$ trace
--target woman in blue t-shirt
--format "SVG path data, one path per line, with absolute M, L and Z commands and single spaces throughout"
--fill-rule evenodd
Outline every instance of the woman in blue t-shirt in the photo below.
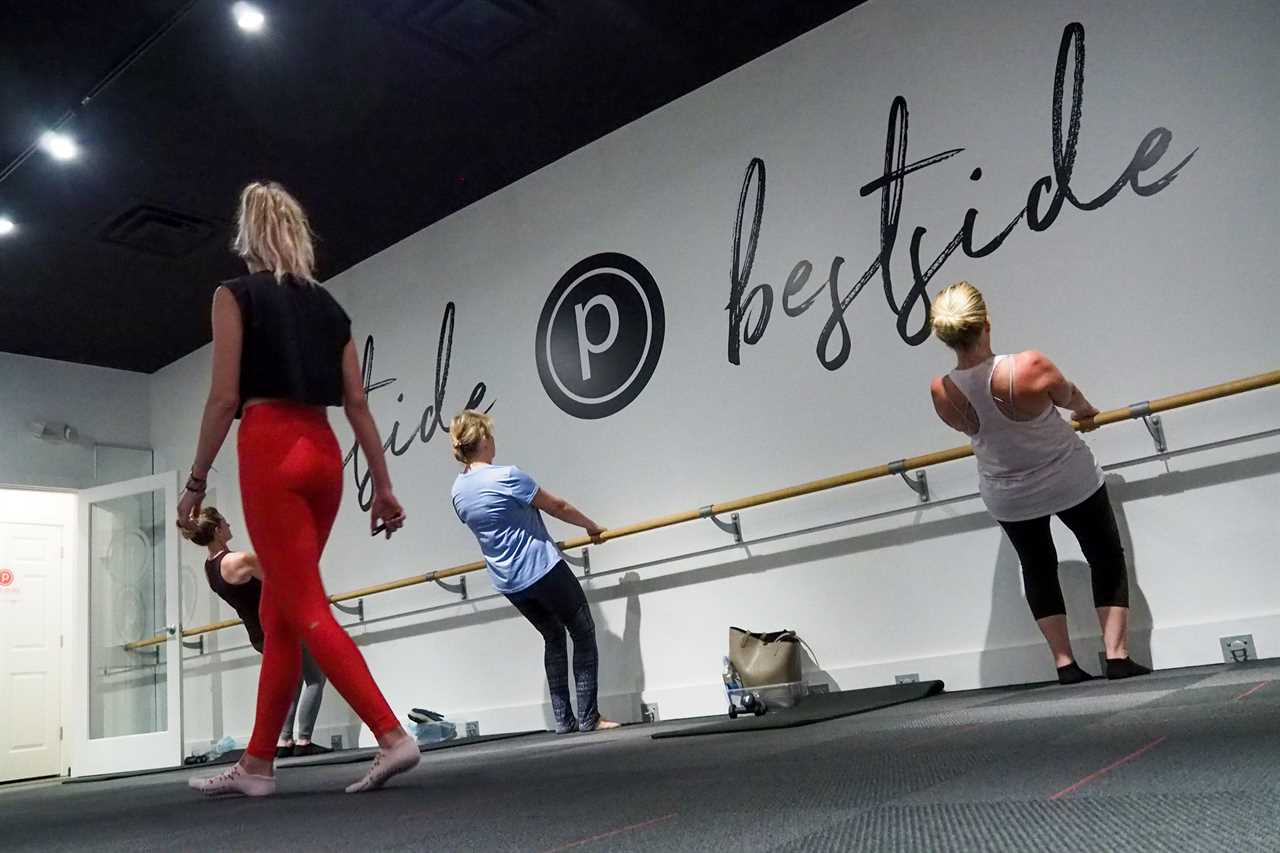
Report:
M 545 527 L 540 511 L 582 528 L 595 539 L 604 529 L 568 502 L 539 487 L 530 476 L 515 466 L 494 466 L 495 446 L 490 417 L 470 409 L 454 417 L 450 429 L 454 457 L 465 466 L 452 487 L 452 502 L 459 519 L 471 529 L 480 544 L 492 582 L 536 628 L 545 640 L 545 667 L 558 733 L 614 728 L 619 724 L 600 718 L 597 706 L 598 659 L 594 623 L 583 591 Z M 579 712 L 575 720 L 569 694 L 566 628 L 574 644 L 573 666 Z

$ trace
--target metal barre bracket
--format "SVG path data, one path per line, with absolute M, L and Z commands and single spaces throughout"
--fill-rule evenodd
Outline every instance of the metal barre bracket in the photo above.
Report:
M 459 594 L 464 601 L 468 600 L 467 577 L 464 575 L 460 576 L 457 584 L 450 584 L 441 579 L 437 578 L 434 582 L 440 587 L 451 593 Z
M 917 495 L 919 503 L 927 503 L 931 500 L 926 471 L 921 470 L 912 475 L 908 474 L 904 460 L 896 460 L 887 464 L 890 473 L 898 474 L 906 485 Z
M 1143 401 L 1127 406 L 1131 418 L 1141 418 L 1155 446 L 1157 453 L 1162 454 L 1167 452 L 1168 447 L 1162 421 L 1158 415 L 1153 415 L 1150 401 Z
M 717 517 L 713 512 L 713 505 L 708 505 L 700 508 L 700 517 L 708 519 L 721 530 L 733 536 L 735 543 L 739 544 L 743 542 L 743 537 L 739 513 L 735 512 L 730 514 L 730 521 L 726 522 Z
M 582 568 L 584 577 L 589 577 L 591 574 L 590 551 L 589 547 L 582 547 L 581 556 L 576 556 L 566 551 L 562 552 L 563 559 L 568 563 Z
M 1161 454 L 1166 453 L 1168 449 L 1167 442 L 1162 420 L 1158 415 L 1143 417 L 1143 422 L 1154 443 L 1156 451 Z
M 202 656 L 205 652 L 205 635 L 201 634 L 194 640 L 182 639 L 182 646 L 187 649 L 196 650 Z
M 364 603 L 363 598 L 359 598 L 354 605 L 348 605 L 341 602 L 331 602 L 331 605 L 344 613 L 357 616 L 358 620 L 363 622 L 365 618 Z

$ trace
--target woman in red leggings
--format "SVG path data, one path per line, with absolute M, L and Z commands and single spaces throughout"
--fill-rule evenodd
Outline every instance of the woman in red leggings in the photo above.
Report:
M 384 529 L 388 537 L 402 526 L 406 515 L 393 494 L 380 436 L 368 406 L 348 315 L 313 276 L 314 256 L 310 228 L 300 204 L 276 183 L 251 183 L 241 192 L 235 250 L 246 262 L 250 274 L 221 284 L 213 299 L 213 370 L 194 463 L 178 508 L 180 525 L 191 526 L 199 512 L 208 473 L 234 418 L 242 418 L 237 439 L 241 493 L 248 532 L 261 564 L 263 583 L 260 612 L 265 638 L 253 734 L 241 762 L 215 777 L 191 780 L 191 786 L 207 794 L 269 795 L 275 791 L 273 767 L 277 737 L 299 680 L 303 642 L 327 677 L 376 736 L 380 749 L 365 777 L 345 789 L 350 793 L 378 788 L 395 774 L 412 769 L 421 760 L 416 741 L 407 735 L 372 678 L 358 648 L 333 618 L 319 572 L 319 561 L 341 501 L 343 456 L 327 419 L 326 406 L 342 405 L 370 468 L 375 490 L 370 522 L 373 533 Z

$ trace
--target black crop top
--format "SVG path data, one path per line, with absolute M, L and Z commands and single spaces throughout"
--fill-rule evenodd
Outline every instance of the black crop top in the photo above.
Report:
M 311 405 L 336 406 L 343 402 L 342 353 L 351 336 L 349 316 L 324 287 L 289 277 L 278 283 L 270 271 L 240 277 L 221 283 L 235 298 L 240 308 L 243 328 L 239 394 L 242 401 L 257 397 L 288 400 Z
M 232 607 L 243 622 L 248 633 L 251 645 L 259 652 L 263 651 L 264 633 L 259 616 L 262 583 L 256 578 L 251 578 L 245 583 L 237 585 L 230 584 L 221 576 L 221 564 L 228 552 L 225 551 L 205 563 L 206 578 L 211 590 Z

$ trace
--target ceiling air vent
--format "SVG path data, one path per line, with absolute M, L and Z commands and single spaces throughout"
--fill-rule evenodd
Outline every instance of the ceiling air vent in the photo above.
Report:
M 114 218 L 100 234 L 102 240 L 148 254 L 165 257 L 180 257 L 190 254 L 208 242 L 219 230 L 220 226 L 206 219 L 149 204 L 141 204 Z
M 537 11 L 519 0 L 425 0 L 413 4 L 403 19 L 405 27 L 416 35 L 423 37 L 475 62 L 487 61 L 534 30 Z

